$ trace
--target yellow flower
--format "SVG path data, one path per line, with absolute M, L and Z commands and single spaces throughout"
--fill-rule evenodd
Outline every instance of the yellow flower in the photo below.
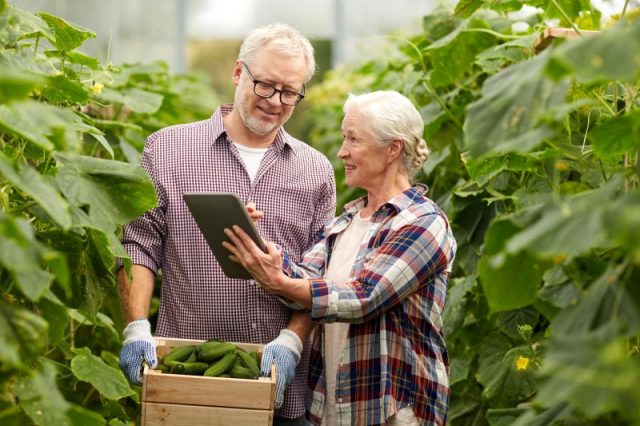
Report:
M 566 162 L 560 161 L 559 161 L 555 163 L 555 166 L 556 170 L 560 171 L 564 171 L 568 169 L 569 167 L 569 166 Z
M 516 366 L 518 370 L 524 370 L 526 369 L 528 365 L 530 360 L 526 357 L 520 356 L 516 361 Z
M 104 86 L 102 83 L 94 83 L 90 88 L 91 92 L 94 94 L 99 94 L 101 93 Z

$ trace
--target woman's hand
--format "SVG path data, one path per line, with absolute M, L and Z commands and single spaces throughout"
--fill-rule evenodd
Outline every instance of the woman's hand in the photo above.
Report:
M 257 224 L 258 220 L 259 220 L 264 216 L 264 212 L 259 210 L 258 211 L 256 205 L 254 202 L 250 202 L 245 205 L 245 208 L 250 217 L 254 224 Z
M 269 242 L 266 243 L 267 253 L 263 252 L 247 234 L 239 226 L 233 226 L 233 229 L 225 229 L 225 233 L 233 243 L 223 242 L 223 246 L 231 253 L 230 259 L 242 265 L 254 278 L 260 285 L 268 291 L 276 293 L 280 293 L 287 277 L 282 270 L 283 253 L 277 249 L 273 243 Z

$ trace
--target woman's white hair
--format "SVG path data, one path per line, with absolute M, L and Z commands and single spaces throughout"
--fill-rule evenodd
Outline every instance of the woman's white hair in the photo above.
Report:
M 422 117 L 411 101 L 405 96 L 395 91 L 376 91 L 359 95 L 350 94 L 343 107 L 345 114 L 355 108 L 364 118 L 370 131 L 378 138 L 381 145 L 387 146 L 395 139 L 401 139 L 403 143 L 402 163 L 405 169 L 410 176 L 414 175 L 428 158 L 430 151 L 423 138 L 424 124 Z
M 240 48 L 237 60 L 250 64 L 259 53 L 261 49 L 268 45 L 272 46 L 279 50 L 292 56 L 296 56 L 300 55 L 304 56 L 307 66 L 305 77 L 305 83 L 308 82 L 316 71 L 316 65 L 314 55 L 314 50 L 309 40 L 298 31 L 287 24 L 279 23 L 274 23 L 251 30 L 244 40 Z

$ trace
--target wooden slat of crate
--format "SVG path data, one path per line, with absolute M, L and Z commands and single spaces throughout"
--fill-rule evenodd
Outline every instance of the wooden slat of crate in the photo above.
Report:
M 207 425 L 212 426 L 244 426 L 271 425 L 273 420 L 273 412 L 268 410 L 258 410 L 216 407 L 181 405 L 177 404 L 155 403 L 147 402 L 143 404 L 143 425 L 148 426 L 164 425 L 179 426 Z
M 145 387 L 143 401 L 148 402 L 160 402 L 197 405 L 210 405 L 228 407 L 234 407 L 258 409 L 272 409 L 273 401 L 272 382 L 270 378 L 260 378 L 256 380 L 178 375 L 172 374 L 165 374 L 151 369 L 146 376 Z
M 173 424 L 173 421 L 162 423 L 167 416 L 175 417 L 179 413 L 189 412 L 191 417 L 206 416 L 207 421 L 200 423 L 194 421 L 187 424 L 212 424 L 209 416 L 224 412 L 232 416 L 226 420 L 238 418 L 265 419 L 269 421 L 246 423 L 256 425 L 270 425 L 273 414 L 275 391 L 275 367 L 273 367 L 271 377 L 261 377 L 257 380 L 165 374 L 156 370 L 152 370 L 145 366 L 143 378 L 143 389 L 142 396 L 143 406 L 142 415 L 143 425 L 158 424 Z M 176 346 L 195 345 L 203 342 L 198 340 L 163 338 L 156 338 L 159 356 L 164 355 Z M 247 351 L 262 351 L 263 345 L 243 343 L 234 343 Z M 226 424 L 235 426 L 240 423 L 232 421 Z M 200 408 L 213 409 L 214 411 L 204 410 Z

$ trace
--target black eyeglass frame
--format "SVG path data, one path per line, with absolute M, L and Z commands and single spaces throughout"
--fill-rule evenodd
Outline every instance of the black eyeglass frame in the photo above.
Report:
M 254 85 L 254 94 L 259 97 L 267 99 L 273 97 L 274 94 L 278 93 L 280 102 L 285 105 L 291 106 L 295 106 L 305 97 L 305 93 L 306 89 L 304 84 L 302 89 L 303 93 L 298 92 L 289 90 L 281 90 L 276 88 L 272 85 L 254 78 L 250 70 L 245 62 L 242 63 L 247 72 L 250 79 Z M 291 104 L 283 101 L 282 96 L 283 93 L 288 93 L 297 95 L 297 99 L 294 104 Z M 272 89 L 274 91 L 269 95 L 267 96 L 259 94 L 256 90 L 258 84 L 262 85 L 263 87 Z

